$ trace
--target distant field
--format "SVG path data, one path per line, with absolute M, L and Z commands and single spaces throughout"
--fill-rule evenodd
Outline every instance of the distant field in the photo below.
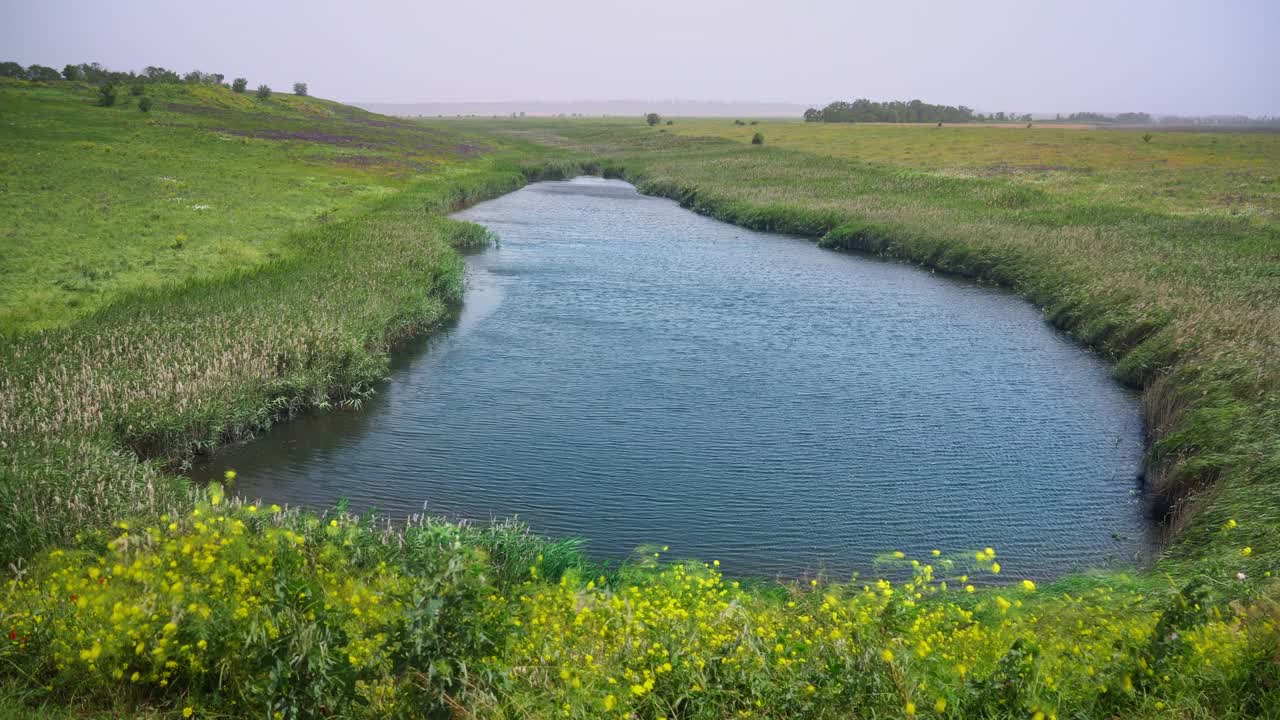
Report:
M 1219 214 L 1267 223 L 1280 222 L 1280 132 L 1202 132 L 1096 128 L 1053 124 L 952 125 L 834 124 L 763 120 L 756 126 L 737 126 L 732 120 L 682 119 L 664 129 L 682 136 L 715 136 L 747 143 L 756 131 L 764 132 L 768 145 L 835 157 L 853 159 L 959 177 L 1006 178 L 1054 193 L 1165 212 L 1192 215 Z M 1147 132 L 1153 137 L 1149 143 L 1142 140 Z
M 210 278 L 288 255 L 288 231 L 312 223 L 326 223 L 475 153 L 476 147 L 454 131 L 428 133 L 418 126 L 323 100 L 279 94 L 265 100 L 211 86 L 166 85 L 148 86 L 155 107 L 143 114 L 124 88 L 115 107 L 96 107 L 93 88 L 68 82 L 44 87 L 0 81 L 0 269 L 0 333 L 52 327 L 84 315 L 125 292 L 193 278 Z

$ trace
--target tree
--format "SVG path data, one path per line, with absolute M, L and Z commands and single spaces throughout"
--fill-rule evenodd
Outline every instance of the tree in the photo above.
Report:
M 821 110 L 811 108 L 805 111 L 804 118 L 807 122 L 949 122 L 953 123 L 968 122 L 976 119 L 973 110 L 965 106 L 949 106 L 929 104 L 919 100 L 876 102 L 862 98 L 851 102 L 839 101 L 831 103 Z
M 237 93 L 244 93 L 247 88 L 247 79 L 242 77 L 234 79 L 230 88 Z
M 96 84 L 109 81 L 108 72 L 100 63 L 95 62 L 91 63 L 82 63 L 79 67 L 81 79 Z
M 139 98 L 138 104 L 138 108 L 141 112 L 145 113 L 149 112 L 152 106 L 152 101 L 150 97 L 144 96 Z
M 764 145 L 764 135 L 760 132 L 756 132 L 753 136 L 751 140 L 751 144 L 756 145 Z
M 308 93 L 307 83 L 303 82 L 295 82 L 293 85 L 293 91 L 295 95 L 305 97 Z
M 55 69 L 51 67 L 34 64 L 27 68 L 26 73 L 27 78 L 32 81 L 49 82 L 56 81 L 62 79 L 61 74 Z
M 1144 143 L 1150 143 L 1153 137 L 1154 136 L 1150 132 L 1144 134 L 1142 137 Z
M 647 125 L 652 126 L 658 125 L 661 119 L 658 113 L 651 113 L 646 114 L 645 118 Z
M 142 80 L 139 79 L 130 85 L 130 93 L 134 96 L 142 96 L 145 91 L 145 85 Z
M 98 98 L 97 105 L 104 107 L 109 107 L 115 104 L 116 100 L 116 92 L 113 84 L 108 82 L 100 86 L 98 92 Z
M 10 62 L 0 62 L 0 77 L 6 77 L 20 79 L 25 79 L 26 75 L 26 71 L 23 66 L 16 62 L 8 61 Z
M 143 73 L 151 82 L 162 83 L 178 83 L 181 79 L 176 72 L 157 66 L 149 66 L 144 69 Z
M 256 93 L 256 98 L 264 100 L 270 98 L 272 91 L 268 85 L 263 84 L 258 86 Z
M 74 64 L 67 64 L 62 71 L 62 75 L 65 80 L 72 81 L 78 80 L 82 78 L 80 67 Z

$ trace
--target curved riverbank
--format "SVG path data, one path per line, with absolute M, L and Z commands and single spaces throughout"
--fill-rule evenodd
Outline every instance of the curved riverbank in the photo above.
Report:
M 932 549 L 998 546 L 1008 568 L 1040 581 L 1085 567 L 1127 567 L 1146 550 L 1146 521 L 1133 482 L 1141 454 L 1141 419 L 1135 398 L 1112 381 L 1104 362 L 1049 327 L 1031 305 L 1009 293 L 891 261 L 826 252 L 799 238 L 747 230 L 691 213 L 619 180 L 582 179 L 534 184 L 452 215 L 481 224 L 502 238 L 500 246 L 468 256 L 468 287 L 459 325 L 431 342 L 391 377 L 376 407 L 357 414 L 309 418 L 214 457 L 199 475 L 215 479 L 228 467 L 240 472 L 239 493 L 314 509 L 346 505 L 399 518 L 424 510 L 457 520 L 517 516 L 539 534 L 582 538 L 592 558 L 623 562 L 644 544 L 669 544 L 681 557 L 718 558 L 738 576 L 790 577 L 872 571 L 871 558 L 890 547 L 921 555 Z M 355 477 L 334 470 L 360 467 Z
M 1156 228 L 1170 236 L 1163 242 L 1200 242 L 1199 234 L 1214 235 L 1215 225 L 1206 220 L 1165 218 L 1121 208 L 1082 209 L 1002 182 L 946 180 L 903 175 L 884 177 L 883 171 L 802 153 L 705 140 L 633 140 L 631 130 L 584 141 L 587 157 L 611 157 L 568 164 L 552 177 L 587 169 L 630 180 L 645 193 L 671 198 L 700 213 L 749 228 L 810 237 L 828 247 L 867 251 L 1009 288 L 1041 307 L 1050 322 L 1114 363 L 1118 380 L 1143 392 L 1149 449 L 1143 479 L 1153 501 L 1153 517 L 1165 526 L 1163 568 L 1189 570 L 1204 559 L 1217 564 L 1239 556 L 1240 547 L 1216 543 L 1217 529 L 1229 519 L 1248 516 L 1257 519 L 1239 539 L 1251 547 L 1280 550 L 1280 412 L 1279 369 L 1266 348 L 1277 348 L 1276 312 L 1262 312 L 1269 301 L 1265 295 L 1249 295 L 1228 321 L 1204 294 L 1228 292 L 1210 275 L 1203 290 L 1136 282 L 1127 268 L 1117 265 L 1098 277 L 1097 262 L 1112 252 L 1099 242 L 1116 228 Z M 879 181 L 900 192 L 892 201 L 917 207 L 919 221 L 873 219 L 887 212 L 877 209 L 864 214 L 841 209 L 833 198 L 848 184 L 852 204 Z M 1224 272 L 1268 273 L 1268 266 L 1240 265 L 1250 253 L 1266 251 L 1268 230 L 1234 223 L 1241 257 L 1216 260 Z M 1046 233 L 1056 223 L 1070 244 L 1092 247 L 1095 255 L 1075 262 L 1055 248 Z M 936 218 L 945 210 L 919 205 L 916 188 L 936 189 L 955 225 Z M 1084 239 L 1091 216 L 1099 218 L 1098 241 Z M 844 179 L 860 170 L 870 173 L 869 178 Z M 1018 239 L 1017 233 L 1033 234 L 1035 243 Z M 1198 297 L 1199 310 L 1186 309 Z M 651 144 L 641 153 L 634 143 Z

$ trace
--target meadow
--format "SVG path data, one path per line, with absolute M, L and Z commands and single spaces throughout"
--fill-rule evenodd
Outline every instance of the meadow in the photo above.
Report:
M 1192 156 L 1208 136 L 1124 134 L 1067 155 L 1088 158 L 1095 184 L 1055 184 L 1056 170 L 980 173 L 991 157 L 1031 163 L 1024 137 L 1004 128 L 958 128 L 946 161 L 908 159 L 931 128 L 839 128 L 681 120 L 653 129 L 632 121 L 399 121 L 313 98 L 277 96 L 264 101 L 212 85 L 151 86 L 153 109 L 93 107 L 93 88 L 80 83 L 0 84 L 3 244 L 0 365 L 0 562 L 10 572 L 0 604 L 0 717 L 198 717 L 765 718 L 776 717 L 1243 718 L 1280 716 L 1280 610 L 1274 564 L 1280 538 L 1280 445 L 1275 357 L 1279 293 L 1274 189 L 1243 149 L 1197 177 L 1198 198 L 1148 203 L 1135 188 L 1163 181 L 1177 193 L 1181 173 L 1138 166 L 1123 139 Z M 405 522 L 283 509 L 270 498 L 234 498 L 235 480 L 195 489 L 175 473 L 197 455 L 297 413 L 356 407 L 386 373 L 389 349 L 445 319 L 462 294 L 459 247 L 490 242 L 478 227 L 446 219 L 448 211 L 536 180 L 581 172 L 613 174 L 730 222 L 810 236 L 831 248 L 878 252 L 1012 287 L 1045 308 L 1049 318 L 1116 361 L 1119 379 L 1145 389 L 1153 444 L 1147 479 L 1171 515 L 1168 551 L 1154 570 L 1079 574 L 1038 586 L 1001 565 L 997 548 L 943 548 L 918 559 L 887 549 L 866 577 L 762 581 L 652 546 L 622 566 L 597 567 L 574 541 L 537 538 L 513 522 L 479 527 L 417 517 Z M 1267 212 L 1239 213 L 1201 200 L 1238 180 Z M 1277 136 L 1229 135 L 1260 147 L 1273 154 Z
M 83 317 L 130 291 L 152 289 L 191 279 L 206 279 L 292 257 L 288 231 L 304 225 L 334 223 L 428 175 L 436 177 L 479 151 L 466 137 L 448 131 L 423 132 L 419 127 L 321 99 L 277 94 L 266 100 L 208 85 L 148 85 L 154 109 L 144 114 L 130 95 L 111 107 L 92 107 L 96 94 L 90 85 L 66 83 L 43 85 L 0 81 L 0 121 L 6 129 L 0 141 L 0 214 L 6 221 L 0 244 L 0 271 L 7 280 L 0 288 L 0 334 L 52 328 Z

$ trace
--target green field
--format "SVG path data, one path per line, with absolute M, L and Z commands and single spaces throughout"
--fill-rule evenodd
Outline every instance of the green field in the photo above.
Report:
M 0 333 L 54 327 L 86 315 L 127 291 L 158 287 L 195 278 L 213 278 L 291 255 L 288 231 L 309 224 L 334 222 L 425 177 L 435 177 L 475 155 L 479 148 L 457 133 L 440 130 L 426 134 L 419 127 L 323 100 L 282 95 L 263 100 L 210 86 L 150 85 L 155 110 L 142 114 L 128 95 L 114 107 L 89 110 L 96 95 L 91 87 L 22 87 L 10 81 L 0 85 L 0 122 L 6 130 L 0 141 L 0 215 L 7 221 L 0 242 Z
M 0 717 L 410 717 L 690 719 L 815 717 L 1235 718 L 1280 717 L 1280 582 L 1272 578 L 1280 545 L 1280 225 L 1280 134 L 1139 132 L 1056 128 L 831 126 L 775 121 L 684 120 L 650 129 L 638 120 L 395 120 L 318 99 L 276 95 L 265 101 L 211 85 L 148 86 L 154 109 L 95 107 L 89 85 L 0 83 L 0 486 L 0 561 L 12 574 L 0 605 Z M 1167 554 L 1151 569 L 1076 574 L 1039 588 L 1002 570 L 989 549 L 912 558 L 888 550 L 876 565 L 888 580 L 817 577 L 792 584 L 732 580 L 733 568 L 668 559 L 663 548 L 644 548 L 623 568 L 596 568 L 571 541 L 534 538 L 517 525 L 463 526 L 427 519 L 397 529 L 335 510 L 318 517 L 224 494 L 223 487 L 192 488 L 174 473 L 199 452 L 251 434 L 294 413 L 357 405 L 387 373 L 389 349 L 445 319 L 461 295 L 460 246 L 489 242 L 481 228 L 446 219 L 448 211 L 538 179 L 603 171 L 732 223 L 811 236 L 827 248 L 881 253 L 1011 287 L 1044 308 L 1048 318 L 1116 362 L 1117 378 L 1144 390 L 1152 444 L 1147 480 L 1168 522 Z

